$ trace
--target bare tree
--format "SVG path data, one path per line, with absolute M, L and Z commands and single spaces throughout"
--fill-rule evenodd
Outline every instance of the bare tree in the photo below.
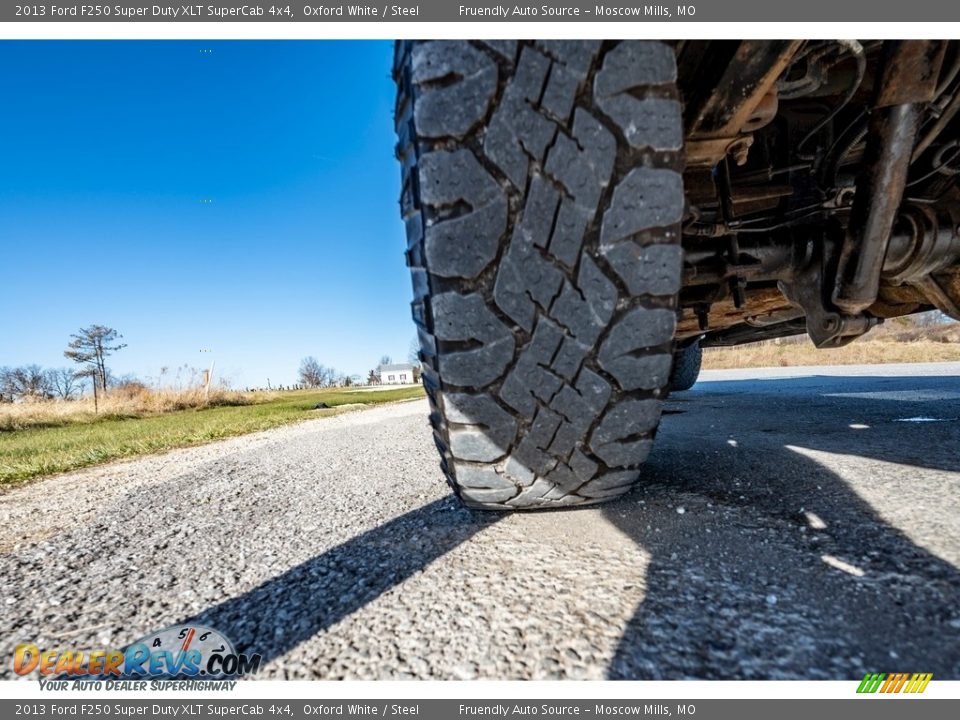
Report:
M 13 402 L 16 398 L 15 388 L 14 369 L 9 367 L 0 368 L 0 398 L 5 402 Z
M 321 366 L 322 386 L 328 387 L 336 385 L 338 380 L 339 374 L 334 368 L 330 367 Z
M 413 337 L 411 340 L 408 353 L 408 361 L 415 366 L 420 366 L 420 344 L 417 337 Z
M 313 356 L 309 356 L 302 359 L 300 366 L 299 373 L 300 383 L 309 388 L 326 387 L 336 385 L 339 378 L 339 374 L 334 368 L 325 366 L 321 364 Z
M 48 385 L 52 392 L 62 399 L 67 400 L 71 399 L 79 392 L 80 388 L 79 378 L 76 372 L 70 368 L 61 367 L 47 370 L 46 375 Z
M 11 368 L 4 368 L 0 377 L 0 394 L 11 399 L 38 398 L 49 398 L 53 396 L 46 372 L 37 364 Z
M 954 322 L 952 318 L 941 311 L 934 310 L 909 316 L 915 325 L 922 327 L 933 327 Z
M 94 383 L 98 383 L 101 389 L 106 390 L 109 376 L 105 361 L 108 356 L 127 346 L 123 343 L 113 344 L 123 337 L 114 329 L 98 325 L 92 325 L 87 328 L 83 328 L 73 335 L 64 356 L 81 365 L 84 370 L 91 369 L 92 373 L 83 372 L 94 379 Z
M 299 369 L 299 378 L 302 385 L 311 388 L 321 387 L 323 383 L 323 367 L 313 355 L 302 358 Z
M 368 379 L 368 384 L 381 384 L 382 380 L 381 373 L 381 366 L 390 365 L 393 361 L 391 355 L 385 354 L 381 356 L 376 367 L 372 370 L 370 372 Z

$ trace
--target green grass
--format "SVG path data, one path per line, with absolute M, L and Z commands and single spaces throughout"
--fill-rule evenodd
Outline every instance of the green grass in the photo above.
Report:
M 57 427 L 42 427 L 0 432 L 0 487 L 9 487 L 41 476 L 99 464 L 107 461 L 204 443 L 223 438 L 259 431 L 302 420 L 337 413 L 337 406 L 359 403 L 369 405 L 421 397 L 424 391 L 419 386 L 377 391 L 353 391 L 331 390 L 288 392 L 255 404 L 176 411 L 153 416 L 129 418 L 100 418 L 84 423 L 74 422 Z M 313 409 L 320 402 L 326 403 L 331 409 Z

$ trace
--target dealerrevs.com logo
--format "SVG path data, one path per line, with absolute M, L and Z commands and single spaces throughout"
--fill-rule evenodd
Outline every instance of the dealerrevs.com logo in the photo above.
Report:
M 68 648 L 41 649 L 35 644 L 25 643 L 16 646 L 14 656 L 14 670 L 20 677 L 36 672 L 42 677 L 54 676 L 60 679 L 151 679 L 182 678 L 215 680 L 240 677 L 254 673 L 259 669 L 262 656 L 237 653 L 231 641 L 222 633 L 209 627 L 193 624 L 183 624 L 169 627 L 141 638 L 123 649 L 105 649 L 83 650 Z
M 889 694 L 899 693 L 914 694 L 923 693 L 933 676 L 932 673 L 867 673 L 858 687 L 856 692 L 870 694 L 874 693 Z

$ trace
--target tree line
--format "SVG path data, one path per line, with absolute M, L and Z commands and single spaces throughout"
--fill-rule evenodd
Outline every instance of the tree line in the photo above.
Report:
M 98 391 L 105 392 L 111 380 L 111 375 L 106 363 L 108 357 L 127 345 L 118 341 L 123 338 L 115 329 L 96 324 L 81 329 L 71 337 L 63 356 L 75 363 L 78 367 L 43 368 L 36 364 L 0 368 L 0 402 L 11 402 L 24 399 L 73 399 L 81 393 L 83 380 L 89 380 L 95 396 Z
M 306 388 L 315 388 L 341 386 L 347 386 L 352 384 L 352 379 L 348 376 L 339 372 L 333 368 L 323 365 L 313 356 L 307 356 L 302 359 L 298 371 L 299 385 Z
M 34 363 L 18 367 L 0 367 L 0 402 L 10 402 L 26 399 L 74 399 L 82 393 L 84 381 L 89 381 L 95 400 L 98 394 L 106 392 L 109 386 L 115 382 L 107 364 L 107 358 L 128 345 L 121 342 L 123 336 L 115 329 L 94 323 L 72 335 L 63 356 L 74 363 L 75 367 L 44 368 Z M 349 386 L 363 381 L 357 376 L 350 376 L 322 364 L 313 356 L 302 358 L 298 371 L 299 384 L 290 389 Z M 392 357 L 383 354 L 376 366 L 367 373 L 366 384 L 381 384 L 380 366 L 392 364 Z M 419 381 L 419 346 L 415 338 L 411 344 L 409 361 L 414 365 L 413 380 Z
M 340 372 L 333 368 L 322 364 L 313 355 L 302 358 L 298 371 L 298 384 L 291 389 L 311 389 L 329 387 L 345 387 L 364 382 L 360 376 L 351 376 Z M 377 369 L 371 369 L 365 381 L 368 385 L 381 383 Z M 389 364 L 391 361 L 389 356 L 385 355 L 380 359 L 380 364 Z
M 356 384 L 358 377 L 343 374 L 331 367 L 323 365 L 313 355 L 302 358 L 298 371 L 299 384 L 292 389 L 334 387 L 342 387 Z M 382 381 L 380 370 L 380 366 L 391 365 L 393 361 L 391 355 L 382 355 L 375 367 L 369 370 L 365 381 L 367 385 L 379 385 Z M 413 366 L 413 382 L 419 382 L 419 345 L 414 341 L 411 345 L 409 361 Z

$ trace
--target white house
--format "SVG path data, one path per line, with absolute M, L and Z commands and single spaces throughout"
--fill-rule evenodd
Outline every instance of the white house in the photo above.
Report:
M 380 377 L 380 381 L 382 385 L 395 385 L 414 384 L 416 381 L 414 375 L 415 366 L 412 364 L 391 364 L 387 365 L 379 365 L 378 370 Z

